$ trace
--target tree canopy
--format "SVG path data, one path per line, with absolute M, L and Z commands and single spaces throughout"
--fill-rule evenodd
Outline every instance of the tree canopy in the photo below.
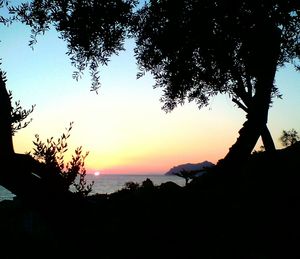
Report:
M 138 0 L 106 0 L 102 1 L 66 0 L 33 0 L 28 3 L 24 3 L 14 6 L 9 5 L 8 9 L 11 15 L 7 18 L 1 17 L 0 22 L 7 23 L 17 20 L 29 25 L 32 29 L 30 45 L 33 46 L 38 36 L 53 27 L 58 31 L 61 38 L 67 42 L 68 54 L 76 70 L 73 75 L 77 80 L 88 67 L 92 77 L 92 90 L 97 91 L 100 84 L 98 69 L 99 65 L 106 65 L 111 55 L 116 54 L 123 49 L 123 45 L 125 38 L 134 36 L 136 42 L 135 55 L 139 68 L 138 77 L 150 71 L 156 80 L 155 87 L 163 87 L 163 110 L 171 111 L 179 104 L 183 104 L 187 101 L 195 101 L 200 108 L 208 105 L 211 97 L 220 94 L 228 94 L 236 105 L 247 113 L 247 120 L 240 131 L 240 135 L 231 153 L 250 154 L 260 135 L 267 132 L 268 110 L 274 96 L 281 96 L 274 82 L 277 69 L 289 62 L 293 63 L 299 70 L 298 60 L 300 53 L 300 2 L 296 0 L 198 0 L 188 1 L 154 0 L 146 1 L 143 7 L 136 9 Z M 0 6 L 8 3 L 8 1 L 0 1 Z
M 106 0 L 100 1 L 94 0 L 90 1 L 80 0 L 34 0 L 29 2 L 24 3 L 14 6 L 8 5 L 8 10 L 11 15 L 7 18 L 2 17 L 1 20 L 5 24 L 13 21 L 20 21 L 31 27 L 31 38 L 29 44 L 32 47 L 37 41 L 37 36 L 43 34 L 51 28 L 55 28 L 59 33 L 59 37 L 67 42 L 67 46 L 68 50 L 66 54 L 70 56 L 72 64 L 76 69 L 73 74 L 74 79 L 79 79 L 82 75 L 85 69 L 88 68 L 92 78 L 92 85 L 91 90 L 97 91 L 100 85 L 99 74 L 98 69 L 100 65 L 107 65 L 110 57 L 115 54 L 124 49 L 123 45 L 124 41 L 128 35 L 128 29 L 132 19 L 132 9 L 136 6 L 137 0 Z M 5 3 L 1 2 L 0 7 Z
M 266 133 L 269 107 L 272 102 L 272 97 L 281 95 L 273 82 L 278 68 L 291 61 L 298 69 L 297 63 L 300 53 L 300 19 L 299 15 L 300 5 L 299 1 L 293 0 L 288 1 L 278 0 L 258 0 L 254 1 L 248 0 L 237 1 L 231 0 L 174 1 L 166 0 L 151 0 L 137 13 L 134 30 L 137 45 L 135 52 L 140 71 L 139 77 L 150 71 L 156 80 L 154 87 L 163 88 L 162 102 L 164 110 L 171 111 L 179 104 L 183 104 L 187 101 L 195 101 L 200 108 L 209 104 L 210 98 L 218 94 L 228 94 L 232 99 L 234 103 L 247 112 L 247 120 L 241 131 L 235 146 L 230 149 L 230 153 L 249 155 L 254 147 L 260 135 Z M 270 137 L 269 131 L 266 135 Z
M 280 35 L 280 56 L 277 62 L 277 66 L 282 66 L 287 62 L 294 61 L 299 55 L 300 44 L 299 40 L 300 30 L 299 1 L 283 1 L 279 0 L 265 1 L 234 1 L 230 0 L 194 1 L 186 1 L 152 0 L 139 11 L 135 29 L 137 44 L 135 51 L 141 74 L 150 71 L 156 79 L 155 86 L 164 88 L 163 102 L 165 110 L 169 111 L 186 100 L 191 101 L 196 101 L 200 108 L 208 104 L 211 97 L 219 93 L 228 93 L 237 101 L 247 106 L 257 87 L 257 79 L 265 70 L 263 59 L 266 59 L 263 45 L 269 42 L 268 38 L 274 30 Z M 275 86 L 272 93 L 277 93 Z

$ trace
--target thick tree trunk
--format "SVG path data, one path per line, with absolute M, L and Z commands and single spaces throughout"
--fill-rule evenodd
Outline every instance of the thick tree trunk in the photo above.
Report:
M 227 165 L 231 166 L 233 164 L 237 166 L 244 163 L 251 153 L 257 142 L 260 136 L 262 131 L 261 129 L 264 127 L 265 123 L 261 123 L 263 116 L 257 115 L 256 117 L 254 113 L 243 125 L 242 129 L 239 132 L 239 136 L 237 140 L 229 150 L 229 151 L 225 157 L 222 161 L 222 165 Z
M 40 178 L 31 173 L 39 169 L 39 163 L 32 158 L 31 156 L 23 154 L 16 154 L 14 151 L 12 135 L 12 113 L 11 115 L 12 108 L 10 98 L 6 88 L 5 81 L 2 74 L 0 74 L 0 163 L 2 168 L 0 171 L 0 185 L 1 185 L 13 193 L 18 196 L 32 196 L 38 192 L 42 192 L 41 182 Z
M 275 150 L 275 146 L 270 132 L 267 126 L 268 125 L 265 125 L 262 130 L 261 136 L 263 143 L 264 146 L 266 151 L 273 151 Z M 237 104 L 239 108 L 240 108 L 248 114 L 249 110 L 248 106 L 244 105 L 239 101 L 235 98 L 233 98 L 232 101 Z M 248 102 L 249 104 L 252 102 Z
M 0 158 L 4 159 L 14 154 L 12 135 L 11 111 L 12 109 L 10 99 L 7 91 L 5 86 L 5 82 L 1 75 L 0 77 Z
M 225 158 L 220 161 L 219 165 L 229 166 L 234 165 L 242 165 L 248 158 L 256 144 L 260 136 L 263 135 L 268 147 L 273 146 L 269 139 L 270 135 L 266 129 L 268 118 L 268 114 L 274 80 L 280 51 L 280 34 L 277 28 L 265 25 L 264 28 L 260 28 L 257 32 L 256 36 L 258 43 L 257 47 L 259 48 L 256 53 L 257 61 L 256 76 L 257 80 L 255 89 L 256 91 L 248 113 L 247 120 L 243 125 L 242 129 L 239 132 L 239 136 L 236 142 L 229 150 Z
M 10 98 L 6 88 L 4 79 L 2 73 L 0 76 L 0 161 L 2 168 L 0 172 L 0 184 L 16 195 L 24 194 L 29 187 L 29 177 L 28 177 L 30 170 L 29 162 L 30 158 L 27 156 L 19 154 L 15 154 L 13 146 L 12 131 L 12 117 L 11 113 L 12 109 Z M 28 158 L 26 162 L 24 158 Z
M 71 197 L 68 192 L 61 183 L 62 178 L 55 182 L 47 181 L 47 175 L 53 173 L 46 169 L 45 166 L 34 159 L 30 155 L 18 154 L 14 152 L 12 136 L 12 116 L 11 112 L 12 110 L 10 98 L 5 85 L 3 74 L 0 74 L 0 162 L 1 166 L 0 175 L 0 185 L 1 185 L 19 197 L 21 197 L 27 201 L 32 202 L 38 201 L 40 203 L 45 197 L 48 201 L 57 199 L 55 198 Z

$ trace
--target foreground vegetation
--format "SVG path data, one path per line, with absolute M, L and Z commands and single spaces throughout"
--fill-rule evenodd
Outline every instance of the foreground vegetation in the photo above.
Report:
M 17 258 L 20 250 L 23 256 L 41 258 L 59 256 L 66 258 L 272 258 L 276 257 L 287 258 L 299 258 L 298 244 L 299 240 L 300 193 L 299 186 L 300 179 L 298 161 L 300 150 L 300 143 L 298 142 L 291 146 L 271 153 L 261 152 L 253 154 L 244 166 L 238 169 L 233 167 L 225 173 L 226 168 L 215 167 L 207 174 L 194 180 L 184 188 L 170 182 L 155 187 L 149 179 L 141 185 L 129 184 L 122 190 L 109 195 L 74 196 L 52 202 L 40 200 L 35 204 L 26 204 L 20 200 L 0 202 L 1 232 L 1 258 Z

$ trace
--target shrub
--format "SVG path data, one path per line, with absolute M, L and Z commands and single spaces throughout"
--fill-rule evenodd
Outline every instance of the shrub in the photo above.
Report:
M 88 195 L 92 191 L 92 187 L 94 182 L 88 184 L 85 178 L 86 177 L 85 160 L 89 152 L 83 153 L 81 146 L 76 149 L 75 153 L 72 157 L 71 161 L 66 163 L 64 159 L 65 155 L 68 150 L 68 146 L 67 141 L 70 136 L 70 132 L 73 126 L 73 122 L 71 122 L 65 133 L 64 133 L 55 141 L 53 137 L 49 138 L 45 142 L 40 139 L 39 135 L 35 135 L 36 140 L 33 141 L 34 147 L 32 156 L 46 167 L 44 178 L 51 184 L 61 185 L 62 188 L 69 191 L 73 186 L 76 193 L 84 197 Z
M 295 144 L 298 140 L 299 142 L 300 138 L 298 132 L 294 129 L 293 129 L 286 131 L 284 129 L 280 138 L 281 144 L 286 147 Z
M 128 181 L 130 182 L 126 182 L 123 189 L 133 191 L 135 191 L 140 188 L 140 184 L 138 183 L 132 182 L 134 181 Z

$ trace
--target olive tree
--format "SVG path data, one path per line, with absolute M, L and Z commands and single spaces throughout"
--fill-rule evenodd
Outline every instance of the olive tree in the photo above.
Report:
M 251 153 L 259 137 L 263 136 L 264 144 L 267 149 L 274 149 L 274 145 L 267 128 L 269 106 L 274 96 L 281 96 L 274 81 L 277 70 L 288 62 L 298 65 L 294 62 L 299 58 L 300 51 L 300 2 L 295 0 L 243 0 L 239 1 L 225 0 L 182 0 L 178 1 L 166 0 L 150 0 L 137 13 L 133 30 L 136 40 L 135 53 L 140 70 L 137 76 L 142 76 L 149 71 L 155 78 L 155 87 L 164 89 L 162 99 L 164 111 L 172 111 L 177 105 L 181 105 L 188 101 L 195 101 L 200 108 L 209 104 L 211 98 L 218 94 L 228 94 L 236 104 L 246 112 L 246 120 L 239 132 L 239 137 L 225 157 L 224 162 L 242 163 Z

